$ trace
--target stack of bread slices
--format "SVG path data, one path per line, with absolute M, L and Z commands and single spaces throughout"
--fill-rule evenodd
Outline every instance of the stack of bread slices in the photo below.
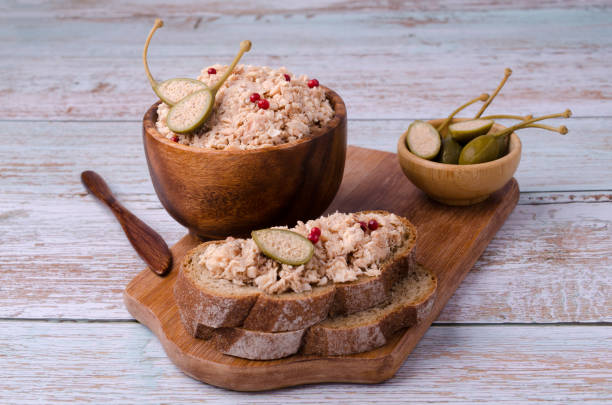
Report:
M 432 310 L 437 284 L 435 276 L 415 262 L 416 229 L 406 218 L 401 218 L 406 236 L 401 246 L 393 251 L 390 258 L 379 266 L 380 274 L 376 276 L 363 275 L 354 281 L 316 286 L 306 293 L 286 292 L 279 294 L 268 294 L 253 286 L 236 285 L 230 281 L 212 277 L 198 259 L 208 246 L 222 241 L 211 241 L 198 246 L 187 254 L 181 266 L 174 292 L 182 322 L 188 333 L 195 337 L 210 340 L 216 349 L 225 354 L 255 360 L 266 360 L 282 358 L 297 353 L 323 355 L 343 355 L 364 352 L 383 346 L 398 330 L 418 324 Z

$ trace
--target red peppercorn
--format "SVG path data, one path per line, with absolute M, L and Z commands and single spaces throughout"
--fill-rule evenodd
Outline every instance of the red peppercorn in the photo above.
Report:
M 284 74 L 284 77 L 287 82 L 291 81 L 291 79 L 289 75 L 288 74 Z
M 319 81 L 316 79 L 312 79 L 307 82 L 308 87 L 311 88 L 318 87 L 319 85 Z
M 216 69 L 211 67 L 211 68 L 208 69 L 207 73 L 210 75 L 216 74 L 217 73 Z
M 374 219 L 370 219 L 368 223 L 368 228 L 373 231 L 377 229 L 379 225 L 377 221 Z
M 321 232 L 320 228 L 316 227 L 313 227 L 310 231 L 308 238 L 313 244 L 316 244 L 319 240 L 321 233 Z
M 368 228 L 368 227 L 367 223 L 363 221 L 359 221 L 360 226 L 363 231 L 366 232 Z
M 252 93 L 249 98 L 250 98 L 250 101 L 254 103 L 255 102 L 261 98 L 260 94 L 258 93 Z
M 177 142 L 179 141 L 179 137 L 176 135 L 171 138 L 171 139 L 173 142 Z
M 308 239 L 314 244 L 316 244 L 319 240 L 320 236 L 316 234 L 311 233 L 308 235 Z
M 264 99 L 260 99 L 262 100 L 258 100 L 257 103 L 258 107 L 265 110 L 269 108 L 270 105 L 269 104 L 268 100 Z

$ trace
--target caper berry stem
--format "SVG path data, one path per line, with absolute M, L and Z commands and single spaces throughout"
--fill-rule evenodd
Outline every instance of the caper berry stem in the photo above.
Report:
M 240 43 L 240 49 L 238 54 L 234 59 L 224 74 L 214 86 L 210 88 L 213 95 L 214 96 L 219 89 L 227 79 L 230 75 L 244 53 L 249 51 L 251 48 L 251 41 L 245 40 Z
M 155 88 L 159 84 L 154 79 L 149 69 L 147 58 L 148 47 L 153 35 L 157 29 L 163 27 L 163 21 L 160 19 L 156 19 L 153 26 L 148 35 L 143 50 L 142 57 L 146 74 L 151 84 L 151 86 Z
M 483 93 L 478 97 L 462 105 L 455 110 L 436 128 L 439 133 L 442 132 L 451 121 L 455 115 L 464 109 L 473 104 L 479 101 L 486 101 L 489 97 L 488 93 Z
M 522 116 L 516 115 L 499 114 L 497 115 L 491 115 L 479 118 L 485 120 L 498 119 L 510 119 L 524 121 L 533 118 L 533 116 L 531 115 Z
M 478 119 L 486 109 L 501 90 L 504 85 L 513 72 L 510 68 L 506 68 L 504 72 L 504 77 L 496 89 L 490 97 L 488 98 L 479 111 L 475 116 L 474 119 Z
M 512 133 L 514 131 L 526 127 L 526 126 L 535 122 L 553 118 L 567 118 L 571 117 L 571 112 L 568 108 L 567 110 L 561 113 L 545 115 L 540 117 L 536 117 L 522 122 L 515 125 L 507 128 L 499 133 L 491 134 L 496 137 L 504 136 Z
M 548 126 L 550 125 L 538 124 L 529 124 L 524 127 L 525 128 L 538 128 L 560 133 L 560 134 L 565 135 L 569 132 L 566 126 L 562 125 L 558 127 Z

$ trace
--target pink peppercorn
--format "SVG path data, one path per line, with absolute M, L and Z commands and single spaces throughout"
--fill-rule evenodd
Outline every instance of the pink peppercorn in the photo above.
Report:
M 268 100 L 264 99 L 260 99 L 262 100 L 258 100 L 257 103 L 258 107 L 264 110 L 267 110 L 269 107 L 270 106 Z
M 316 79 L 312 79 L 307 82 L 308 87 L 311 88 L 318 87 L 319 85 L 319 81 Z
M 216 69 L 211 67 L 211 68 L 208 69 L 207 73 L 210 75 L 216 74 L 217 73 Z
M 379 225 L 377 221 L 375 219 L 371 219 L 368 223 L 368 228 L 373 231 L 377 229 Z
M 320 228 L 316 227 L 313 227 L 310 231 L 308 238 L 313 244 L 316 244 L 319 240 L 321 233 L 321 232 Z
M 249 98 L 252 103 L 253 101 L 253 103 L 260 99 L 261 97 L 259 93 L 252 93 Z
M 179 137 L 176 135 L 171 138 L 171 139 L 173 142 L 177 142 L 179 141 Z
M 363 221 L 359 221 L 360 226 L 363 231 L 366 232 L 368 228 L 367 223 Z
M 287 82 L 291 81 L 291 79 L 289 75 L 288 74 L 284 74 L 284 77 Z

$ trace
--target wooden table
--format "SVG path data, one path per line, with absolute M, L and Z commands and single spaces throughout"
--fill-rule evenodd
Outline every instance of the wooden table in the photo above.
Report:
M 0 6 L 0 96 L 0 403 L 77 402 L 175 403 L 200 401 L 237 403 L 342 402 L 601 402 L 612 401 L 612 160 L 612 3 L 603 1 L 487 2 L 379 2 L 313 1 L 291 2 L 240 1 L 171 5 L 164 1 L 112 2 L 55 1 L 3 2 Z M 196 76 L 203 66 L 230 61 L 240 40 L 252 39 L 254 48 L 244 59 L 246 63 L 288 67 L 292 72 L 309 74 L 340 93 L 348 106 L 350 144 L 394 152 L 397 139 L 413 119 L 443 116 L 461 103 L 496 86 L 505 67 L 513 67 L 514 75 L 489 112 L 545 114 L 571 108 L 570 134 L 565 137 L 533 129 L 522 132 L 524 155 L 516 176 L 522 191 L 519 205 L 419 345 L 393 379 L 381 385 L 327 384 L 254 394 L 229 392 L 187 378 L 168 360 L 155 336 L 129 316 L 122 302 L 122 289 L 144 267 L 110 213 L 85 192 L 79 181 L 80 171 L 93 168 L 104 176 L 122 201 L 173 244 L 186 231 L 169 217 L 154 194 L 146 168 L 140 137 L 142 114 L 154 100 L 139 60 L 142 44 L 155 16 L 163 16 L 167 25 L 153 41 L 150 62 L 157 77 Z

